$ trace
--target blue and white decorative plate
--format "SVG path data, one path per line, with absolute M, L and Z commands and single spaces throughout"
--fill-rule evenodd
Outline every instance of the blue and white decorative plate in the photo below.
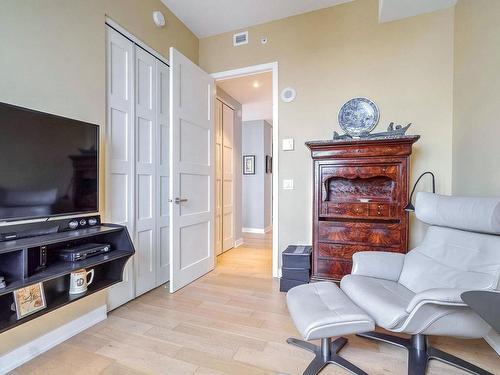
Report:
M 375 103 L 366 98 L 360 97 L 358 98 L 354 98 L 346 102 L 341 108 L 338 115 L 338 121 L 341 128 L 349 135 L 353 137 L 360 137 L 361 135 L 370 133 L 376 126 L 379 120 L 379 110 Z

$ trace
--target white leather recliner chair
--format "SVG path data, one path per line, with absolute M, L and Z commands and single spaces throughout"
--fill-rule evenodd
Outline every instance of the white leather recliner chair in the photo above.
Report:
M 352 273 L 341 280 L 341 288 L 350 299 L 372 317 L 377 325 L 389 331 L 411 334 L 410 340 L 375 332 L 364 333 L 359 335 L 405 348 L 409 351 L 408 374 L 415 375 L 425 374 L 428 360 L 436 359 L 475 374 L 491 374 L 477 366 L 428 345 L 426 335 L 452 336 L 466 338 L 481 338 L 492 328 L 485 322 L 461 300 L 461 293 L 470 290 L 499 290 L 500 267 L 500 198 L 469 198 L 442 196 L 429 193 L 418 193 L 416 201 L 416 217 L 430 226 L 423 241 L 420 245 L 406 254 L 382 252 L 359 252 L 354 255 Z

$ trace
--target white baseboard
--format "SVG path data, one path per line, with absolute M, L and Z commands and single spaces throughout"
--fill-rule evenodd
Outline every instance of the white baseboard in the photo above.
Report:
M 0 374 L 5 374 L 10 371 L 61 343 L 75 335 L 106 319 L 107 317 L 107 307 L 103 305 L 78 318 L 63 325 L 39 337 L 34 340 L 15 349 L 7 353 L 0 357 Z
M 244 242 L 243 238 L 240 238 L 236 240 L 234 244 L 235 249 L 236 248 L 244 244 Z
M 265 234 L 265 229 L 261 228 L 242 228 L 242 232 L 245 233 Z
M 484 337 L 487 343 L 500 355 L 500 334 L 497 333 L 493 330 L 492 330 Z

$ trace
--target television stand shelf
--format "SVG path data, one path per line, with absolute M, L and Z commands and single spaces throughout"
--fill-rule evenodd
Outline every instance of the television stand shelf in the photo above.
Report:
M 6 287 L 0 289 L 0 333 L 22 324 L 68 304 L 104 289 L 122 281 L 123 272 L 126 262 L 135 252 L 134 248 L 126 227 L 112 224 L 103 224 L 95 227 L 62 232 L 4 242 L 0 242 L 0 274 L 5 277 Z M 46 308 L 18 320 L 16 312 L 11 309 L 14 299 L 13 292 L 18 289 L 38 283 L 43 283 L 46 304 Z M 68 247 L 82 245 L 88 243 L 99 243 L 112 245 L 110 252 L 74 262 L 62 261 L 57 255 L 58 250 Z M 86 292 L 76 295 L 69 295 L 70 273 L 81 268 L 94 269 L 94 279 Z M 41 246 L 47 246 L 47 265 L 38 271 L 29 259 L 32 252 L 38 252 Z

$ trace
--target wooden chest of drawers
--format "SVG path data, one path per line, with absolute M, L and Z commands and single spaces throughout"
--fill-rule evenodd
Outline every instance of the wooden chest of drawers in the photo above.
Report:
M 353 253 L 360 251 L 390 251 L 406 253 L 408 245 L 408 213 L 404 211 L 408 199 L 409 163 L 413 143 L 418 140 L 420 136 L 407 136 L 399 139 L 337 141 L 318 141 L 305 143 L 311 151 L 314 169 L 313 186 L 313 261 L 312 278 L 318 280 L 322 279 L 339 280 L 351 271 Z

